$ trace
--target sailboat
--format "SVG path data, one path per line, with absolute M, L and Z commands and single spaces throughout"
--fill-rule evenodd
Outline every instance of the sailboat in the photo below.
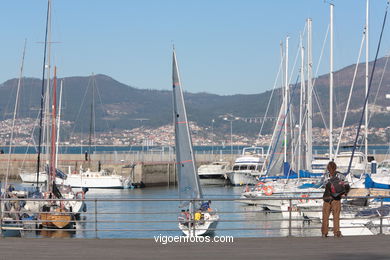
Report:
M 80 167 L 79 171 L 68 172 L 67 177 L 63 182 L 66 185 L 77 188 L 95 188 L 106 189 L 110 188 L 121 189 L 134 188 L 132 179 L 131 174 L 127 177 L 122 176 L 114 172 L 110 172 L 104 169 L 100 169 L 100 163 L 99 168 L 96 172 L 90 169 L 91 163 L 91 156 L 88 156 L 88 168 L 84 169 Z M 93 133 L 95 130 L 95 94 L 96 82 L 95 75 L 93 74 L 90 81 L 91 83 L 91 96 L 92 98 L 90 110 L 91 115 L 90 122 L 89 145 L 89 149 L 88 154 L 91 155 L 92 153 L 92 143 L 95 138 L 93 138 Z M 90 85 L 88 85 L 87 92 L 88 90 Z
M 183 95 L 181 87 L 179 73 L 177 63 L 175 50 L 173 50 L 173 71 L 172 75 L 173 85 L 174 125 L 175 130 L 176 164 L 178 173 L 179 189 L 179 198 L 186 200 L 181 202 L 180 207 L 183 213 L 187 212 L 186 217 L 180 216 L 178 225 L 181 231 L 187 236 L 198 236 L 210 233 L 215 229 L 219 220 L 219 215 L 210 208 L 204 211 L 200 211 L 200 206 L 203 196 L 199 178 L 197 173 L 190 132 Z M 196 221 L 196 214 L 202 216 Z M 189 211 L 184 211 L 186 207 Z
M 69 227 L 73 224 L 72 221 L 74 217 L 72 210 L 66 207 L 65 203 L 62 201 L 58 202 L 56 201 L 52 201 L 42 206 L 42 211 L 37 218 L 41 221 L 41 225 L 48 228 L 62 228 Z M 48 173 L 47 192 L 44 194 L 46 198 L 56 198 L 61 199 L 63 198 L 62 194 L 55 181 L 56 177 L 56 134 L 56 119 L 57 115 L 56 110 L 56 81 L 57 83 L 56 74 L 56 67 L 54 67 L 54 75 L 53 94 L 52 115 L 51 138 L 50 163 L 48 169 Z

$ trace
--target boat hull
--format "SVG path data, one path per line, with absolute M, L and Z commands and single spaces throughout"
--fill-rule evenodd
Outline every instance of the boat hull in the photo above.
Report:
M 209 215 L 207 216 L 203 222 L 196 223 L 194 227 L 190 225 L 185 225 L 181 223 L 179 223 L 179 227 L 182 232 L 187 236 L 202 236 L 211 234 L 214 232 L 219 220 L 219 216 L 216 214 L 211 214 L 205 213 Z
M 251 185 L 255 185 L 258 181 L 256 177 L 250 173 L 246 172 L 228 172 L 227 175 L 232 185 L 236 186 Z
M 37 175 L 36 173 L 22 172 L 24 173 L 19 173 L 20 179 L 21 177 L 22 182 L 29 183 L 36 183 L 37 181 Z M 39 183 L 43 183 L 47 181 L 47 174 L 43 172 L 39 174 L 38 184 Z M 63 180 L 59 178 L 56 178 L 56 183 L 62 183 Z
M 61 229 L 71 227 L 73 218 L 71 213 L 67 212 L 64 210 L 60 209 L 56 209 L 55 212 L 40 213 L 39 215 L 39 219 L 41 222 L 42 227 L 49 228 L 54 228 Z
M 82 176 L 78 174 L 70 174 L 64 182 L 65 185 L 68 185 L 75 188 L 91 188 L 95 189 L 96 188 L 105 189 L 109 188 L 114 189 L 119 189 L 130 188 L 130 186 L 126 185 L 124 181 L 123 180 L 122 176 L 99 176 L 95 177 L 91 176 Z

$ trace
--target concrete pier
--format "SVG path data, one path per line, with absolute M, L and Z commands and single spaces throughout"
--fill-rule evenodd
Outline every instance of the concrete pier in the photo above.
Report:
M 43 260 L 62 259 L 158 259 L 164 260 L 181 259 L 222 259 L 226 260 L 247 259 L 280 259 L 297 260 L 308 259 L 315 260 L 319 259 L 328 260 L 360 260 L 364 259 L 371 260 L 381 260 L 390 259 L 390 252 L 389 248 L 390 236 L 356 236 L 352 237 L 335 238 L 331 237 L 327 238 L 312 237 L 300 238 L 236 238 L 233 243 L 171 243 L 164 245 L 160 243 L 156 243 L 154 239 L 21 239 L 13 238 L 1 239 L 0 248 L 2 259 L 39 259 Z

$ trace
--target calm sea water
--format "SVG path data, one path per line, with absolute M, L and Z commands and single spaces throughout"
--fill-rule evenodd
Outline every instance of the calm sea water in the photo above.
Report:
M 97 205 L 98 216 L 97 221 L 98 232 L 92 231 L 83 231 L 80 229 L 95 229 L 95 218 L 94 214 L 82 214 L 81 220 L 94 223 L 85 223 L 77 224 L 75 232 L 57 231 L 52 232 L 44 231 L 37 234 L 33 233 L 27 234 L 27 236 L 38 237 L 63 237 L 86 238 L 152 238 L 159 235 L 180 235 L 182 234 L 178 227 L 177 219 L 179 210 L 178 203 L 174 201 L 164 202 L 159 202 L 155 201 L 149 202 L 99 202 Z M 252 206 L 248 206 L 240 202 L 226 201 L 213 201 L 211 206 L 219 211 L 220 220 L 215 235 L 230 235 L 236 237 L 279 237 L 288 235 L 288 221 L 270 221 L 273 219 L 282 219 L 281 213 L 265 213 L 260 207 Z M 87 192 L 86 198 L 91 199 L 97 198 L 102 199 L 152 198 L 178 198 L 177 190 L 174 186 L 170 188 L 160 187 L 129 190 L 111 189 L 103 190 L 91 190 Z M 219 187 L 205 186 L 203 189 L 205 198 L 239 198 L 243 188 L 242 187 L 220 186 Z M 315 230 L 301 229 L 292 231 L 294 236 L 307 236 L 320 235 L 319 227 Z M 95 209 L 94 202 L 87 202 L 87 213 L 94 213 Z M 145 221 L 155 221 L 158 220 L 165 220 L 170 222 L 158 223 L 154 222 L 148 223 L 122 223 L 126 221 L 140 222 Z M 299 228 L 308 224 L 301 221 L 293 222 L 294 227 Z M 26 187 L 26 185 L 18 184 L 18 186 Z M 263 228 L 268 230 L 254 230 Z M 146 230 L 158 230 L 156 231 L 144 231 Z M 224 229 L 235 229 L 233 230 L 222 230 Z M 172 231 L 161 231 L 163 230 L 174 230 Z

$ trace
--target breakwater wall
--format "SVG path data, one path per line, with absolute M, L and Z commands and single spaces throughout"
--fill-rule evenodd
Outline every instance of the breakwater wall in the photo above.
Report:
M 78 171 L 81 167 L 85 169 L 98 170 L 99 164 L 101 165 L 101 169 L 107 169 L 120 175 L 125 176 L 129 176 L 132 169 L 128 166 L 135 163 L 134 174 L 134 182 L 143 182 L 146 186 L 175 185 L 177 178 L 177 174 L 174 159 L 174 155 L 170 154 L 111 154 L 93 154 L 89 156 L 87 161 L 84 154 L 63 154 L 59 156 L 58 163 L 58 167 L 66 173 L 74 171 Z M 19 179 L 19 172 L 23 171 L 28 172 L 36 172 L 37 162 L 37 154 L 12 154 L 9 161 L 9 154 L 0 154 L 0 178 L 3 179 L 8 170 L 10 179 Z M 225 161 L 233 163 L 237 155 L 223 154 L 211 154 L 206 153 L 202 154 L 196 154 L 196 158 L 197 166 L 214 161 Z M 386 154 L 376 154 L 375 159 L 379 162 L 385 159 Z M 45 155 L 42 155 L 43 162 L 46 160 Z
M 81 167 L 84 169 L 89 169 L 97 171 L 100 164 L 101 169 L 105 169 L 123 176 L 129 176 L 132 170 L 129 166 L 135 163 L 134 174 L 134 182 L 143 182 L 146 186 L 175 185 L 177 177 L 176 169 L 174 159 L 174 155 L 170 154 L 111 154 L 94 154 L 88 155 L 88 160 L 86 160 L 85 154 L 63 154 L 58 157 L 58 168 L 66 173 L 76 171 Z M 37 154 L 12 154 L 10 158 L 8 154 L 0 154 L 0 177 L 2 180 L 8 171 L 9 173 L 9 179 L 20 179 L 19 172 L 37 172 Z M 209 162 L 223 160 L 233 162 L 236 156 L 215 154 L 196 154 L 197 166 Z M 41 165 L 48 161 L 44 154 L 42 155 Z

